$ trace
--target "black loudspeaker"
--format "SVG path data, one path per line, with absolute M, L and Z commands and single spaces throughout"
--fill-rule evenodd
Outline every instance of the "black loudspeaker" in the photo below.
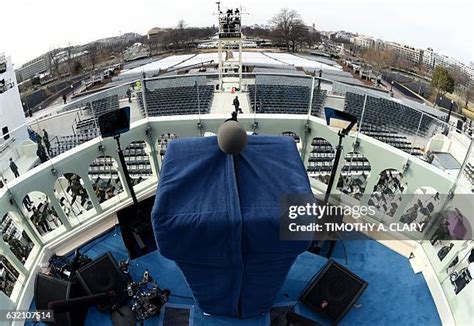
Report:
M 80 292 L 71 282 L 62 280 L 40 273 L 36 275 L 34 295 L 36 310 L 47 310 L 50 302 L 69 299 L 74 297 Z M 79 307 L 74 312 L 60 313 L 54 315 L 55 322 L 50 324 L 60 326 L 76 326 L 83 325 L 86 317 L 86 309 Z
M 88 295 L 96 294 L 113 291 L 115 292 L 115 296 L 111 300 L 111 304 L 104 304 L 98 306 L 102 310 L 107 310 L 113 305 L 118 305 L 126 301 L 128 297 L 127 291 L 127 286 L 129 281 L 129 277 L 121 271 L 111 253 L 106 253 L 88 264 L 82 267 L 76 271 L 77 278 L 80 283 Z
M 329 260 L 319 273 L 315 275 L 303 292 L 300 300 L 314 311 L 323 315 L 335 323 L 339 322 L 351 308 L 367 287 L 368 283 L 353 273 L 343 266 L 332 260 Z

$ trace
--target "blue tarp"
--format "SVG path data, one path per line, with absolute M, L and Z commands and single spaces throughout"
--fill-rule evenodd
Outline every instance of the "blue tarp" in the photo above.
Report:
M 216 136 L 174 140 L 169 144 L 163 164 L 152 215 L 152 221 L 158 246 L 162 255 L 175 261 L 182 271 L 200 308 L 209 314 L 249 318 L 269 311 L 275 297 L 296 257 L 310 245 L 309 241 L 279 241 L 280 216 L 279 203 L 281 195 L 292 193 L 311 193 L 308 177 L 292 137 L 261 136 L 249 136 L 248 145 L 240 155 L 234 157 L 223 153 L 218 147 Z

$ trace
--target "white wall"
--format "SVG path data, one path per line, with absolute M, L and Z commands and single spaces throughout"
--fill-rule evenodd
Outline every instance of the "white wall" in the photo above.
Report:
M 14 86 L 5 92 L 0 94 L 0 144 L 4 143 L 3 137 L 3 133 L 1 133 L 1 129 L 7 125 L 11 134 L 11 138 L 16 138 L 15 145 L 19 145 L 24 140 L 28 138 L 28 135 L 26 127 L 26 119 L 24 115 L 16 78 L 11 61 L 10 56 L 7 59 L 7 69 L 5 73 L 0 74 L 0 80 L 4 79 L 6 83 L 12 82 Z

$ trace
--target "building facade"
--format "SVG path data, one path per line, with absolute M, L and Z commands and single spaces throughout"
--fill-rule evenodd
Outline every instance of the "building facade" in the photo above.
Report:
M 50 64 L 49 59 L 47 55 L 43 55 L 36 58 L 26 63 L 20 67 L 17 71 L 17 75 L 22 82 L 33 77 L 38 74 L 48 72 L 50 68 Z
M 8 156 L 11 157 L 14 150 L 22 141 L 28 139 L 28 135 L 25 116 L 21 102 L 20 95 L 15 74 L 13 70 L 13 66 L 9 57 L 4 57 L 4 61 L 6 69 L 0 71 L 0 150 L 0 171 L 4 171 L 8 162 Z
M 351 39 L 351 43 L 354 44 L 354 45 L 364 49 L 374 48 L 376 46 L 376 42 L 373 38 L 361 35 L 359 35 L 352 38 Z
M 385 46 L 388 50 L 395 52 L 400 57 L 414 63 L 421 63 L 423 60 L 423 55 L 424 51 L 421 49 L 419 49 L 406 45 L 393 42 L 387 42 L 386 41 Z

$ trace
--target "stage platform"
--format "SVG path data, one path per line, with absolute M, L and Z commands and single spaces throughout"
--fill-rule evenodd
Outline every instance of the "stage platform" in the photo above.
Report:
M 333 257 L 338 262 L 345 265 L 345 250 L 347 254 L 347 267 L 370 284 L 356 304 L 338 325 L 405 325 L 428 326 L 442 325 L 423 275 L 413 273 L 409 260 L 374 240 L 353 240 L 344 242 L 346 249 L 340 241 L 337 245 Z M 169 303 L 165 305 L 160 316 L 147 320 L 144 325 L 188 325 L 164 322 L 165 310 L 169 308 L 183 308 L 172 311 L 189 315 L 189 325 L 198 326 L 216 325 L 245 325 L 266 326 L 271 325 L 271 317 L 269 313 L 259 318 L 243 320 L 213 316 L 205 316 L 195 303 L 190 290 L 181 272 L 174 263 L 160 255 L 158 250 L 131 261 L 130 270 L 134 280 L 140 279 L 146 268 L 158 282 L 161 287 L 170 289 L 172 294 Z M 297 302 L 299 295 L 313 275 L 324 265 L 328 259 L 306 252 L 298 257 L 276 299 L 273 307 L 292 306 L 296 304 L 296 311 L 324 325 L 330 325 L 330 322 L 321 318 L 307 309 L 303 304 Z M 93 259 L 110 250 L 117 261 L 127 258 L 127 253 L 118 226 L 81 247 L 81 251 Z M 101 312 L 94 308 L 90 308 L 87 316 L 86 325 L 112 325 L 109 314 Z

